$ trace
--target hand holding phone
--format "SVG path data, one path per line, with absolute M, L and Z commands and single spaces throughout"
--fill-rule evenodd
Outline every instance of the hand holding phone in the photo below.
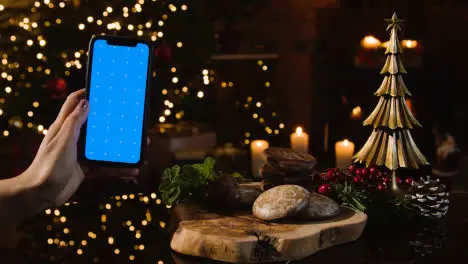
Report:
M 90 43 L 88 62 L 86 96 L 89 102 L 89 117 L 82 130 L 82 138 L 84 142 L 80 155 L 89 163 L 100 165 L 109 165 L 129 167 L 138 167 L 142 162 L 146 142 L 145 123 L 147 98 L 150 76 L 151 49 L 148 43 L 134 39 L 101 35 L 93 37 Z

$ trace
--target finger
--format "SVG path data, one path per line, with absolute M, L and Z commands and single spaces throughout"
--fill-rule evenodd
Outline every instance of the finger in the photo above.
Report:
M 71 114 L 68 115 L 58 133 L 59 140 L 65 143 L 69 141 L 76 143 L 78 139 L 80 130 L 81 127 L 86 120 L 89 112 L 89 108 L 86 100 L 82 98 Z
M 56 119 L 50 127 L 47 134 L 46 138 L 50 139 L 54 138 L 62 126 L 66 119 L 74 110 L 78 104 L 80 100 L 84 97 L 85 93 L 85 89 L 81 89 L 70 94 L 65 101 Z

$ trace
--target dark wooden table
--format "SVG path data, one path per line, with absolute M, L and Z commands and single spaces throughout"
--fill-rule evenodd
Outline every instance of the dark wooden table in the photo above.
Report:
M 19 240 L 15 248 L 1 250 L 0 263 L 150 263 L 154 264 L 171 263 L 219 263 L 214 261 L 191 258 L 179 255 L 171 251 L 169 246 L 168 223 L 170 210 L 160 202 L 159 195 L 154 188 L 116 182 L 92 180 L 84 184 L 76 198 L 76 202 L 42 214 L 26 223 L 21 233 L 17 234 Z M 445 219 L 435 224 L 397 222 L 388 224 L 376 225 L 366 228 L 364 236 L 357 241 L 323 251 L 301 261 L 293 261 L 289 263 L 468 263 L 468 251 L 465 246 L 468 235 L 468 193 L 459 192 L 451 194 L 451 205 L 449 213 Z M 10 237 L 3 237 L 2 240 L 14 240 Z

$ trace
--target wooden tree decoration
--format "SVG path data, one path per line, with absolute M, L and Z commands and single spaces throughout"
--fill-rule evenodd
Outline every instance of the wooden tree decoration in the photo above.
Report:
M 392 186 L 394 190 L 398 188 L 396 181 L 396 170 L 400 168 L 405 168 L 418 169 L 429 163 L 416 145 L 411 135 L 410 130 L 417 126 L 421 126 L 409 109 L 405 100 L 405 96 L 411 96 L 411 94 L 403 81 L 402 74 L 407 73 L 400 59 L 400 55 L 402 51 L 398 37 L 398 31 L 401 30 L 401 24 L 403 20 L 398 19 L 396 14 L 393 14 L 392 18 L 385 21 L 388 22 L 387 31 L 390 31 L 390 41 L 384 55 L 388 56 L 380 74 L 385 75 L 383 82 L 375 93 L 380 99 L 376 107 L 373 111 L 363 123 L 364 126 L 368 125 L 372 125 L 374 129 L 367 141 L 362 148 L 354 157 L 356 163 L 365 163 L 367 167 L 376 165 L 379 166 L 385 166 L 392 171 Z

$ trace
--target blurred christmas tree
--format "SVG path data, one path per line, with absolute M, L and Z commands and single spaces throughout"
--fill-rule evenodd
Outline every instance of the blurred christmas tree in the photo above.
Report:
M 154 65 L 151 92 L 152 96 L 150 122 L 171 122 L 186 118 L 198 120 L 209 118 L 207 104 L 202 102 L 212 83 L 211 71 L 203 66 L 208 64 L 214 45 L 208 17 L 204 12 L 203 1 L 192 2 L 177 0 L 135 0 L 131 1 L 119 0 L 107 1 L 101 0 L 85 1 L 75 0 L 61 1 L 44 0 L 33 2 L 25 9 L 6 9 L 1 12 L 0 20 L 3 27 L 0 39 L 0 55 L 2 60 L 0 67 L 0 130 L 4 137 L 25 126 L 44 134 L 70 91 L 84 87 L 88 42 L 92 35 L 99 34 L 132 36 L 146 39 L 154 43 Z M 183 110 L 190 106 L 190 114 Z

